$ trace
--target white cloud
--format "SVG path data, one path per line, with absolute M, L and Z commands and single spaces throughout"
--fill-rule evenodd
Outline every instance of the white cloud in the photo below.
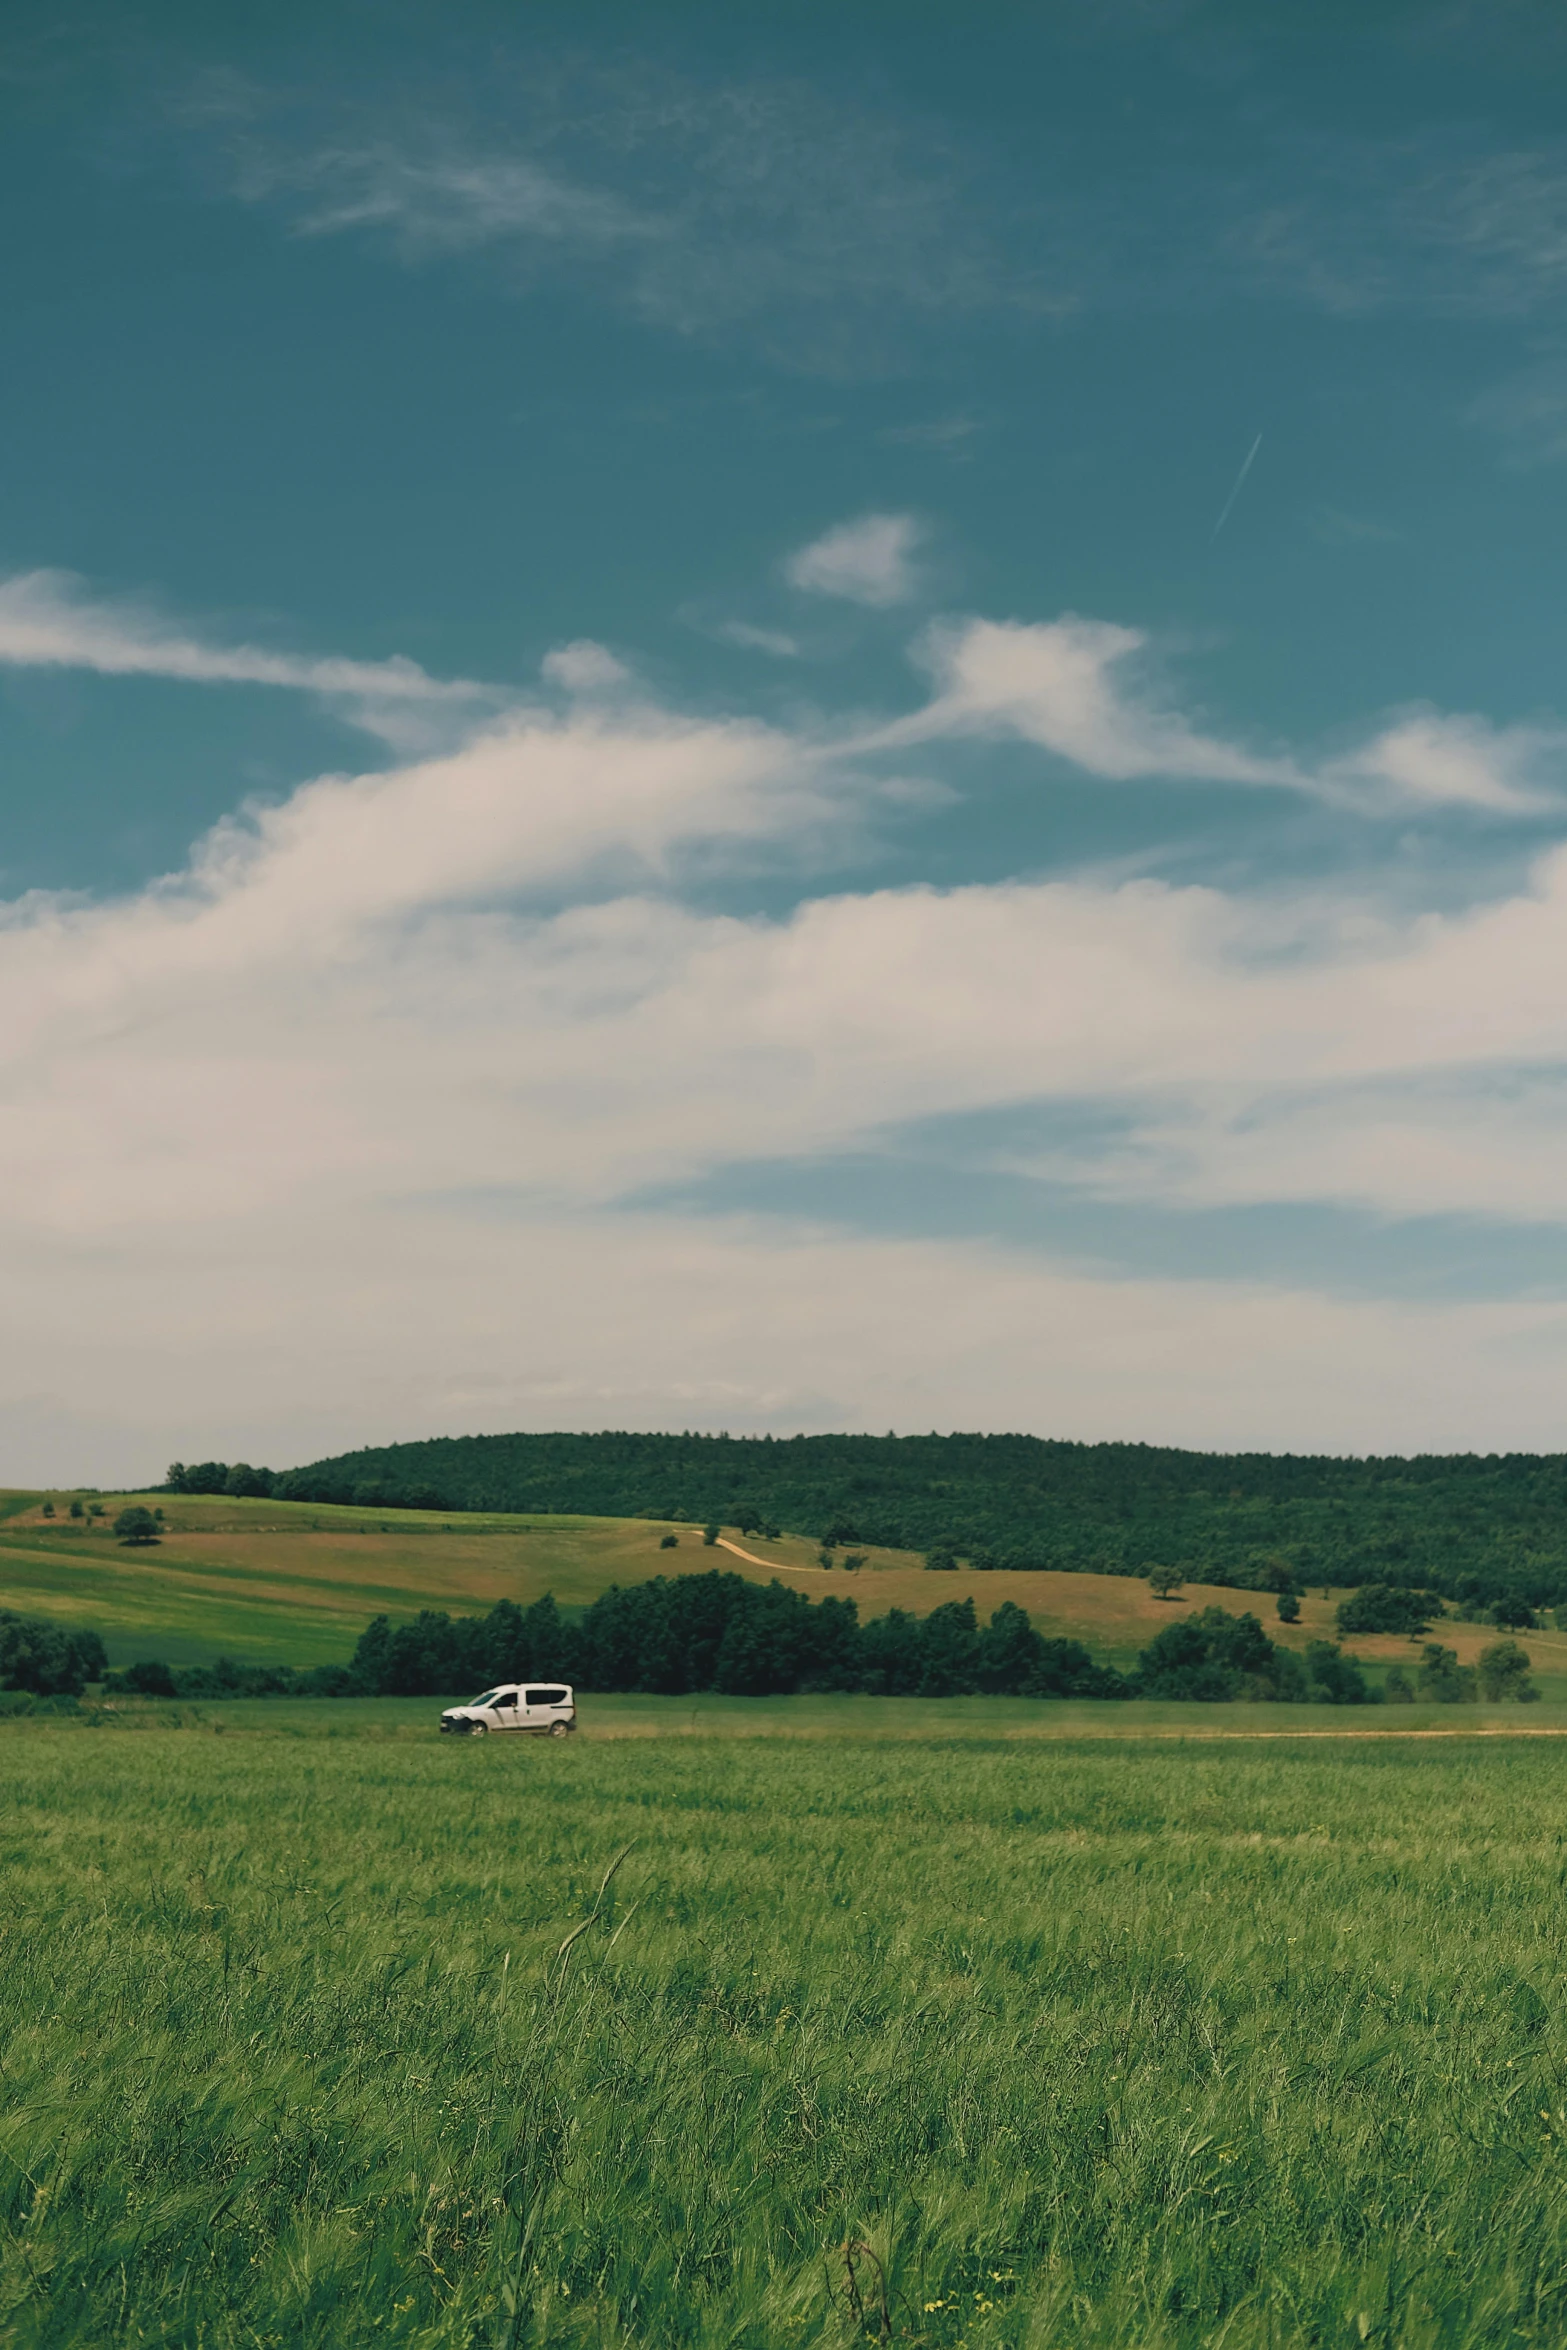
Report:
M 304 198 L 296 224 L 301 234 L 326 235 L 353 229 L 391 229 L 415 251 L 457 251 L 506 239 L 537 239 L 570 247 L 606 247 L 668 234 L 667 225 L 645 217 L 601 189 L 576 185 L 527 158 L 430 154 L 418 159 L 382 144 L 363 148 L 327 148 L 290 168 L 275 166 L 246 192 L 271 194 L 289 180 Z
M 1051 622 L 1029 624 L 973 618 L 940 624 L 926 635 L 923 651 L 937 690 L 925 708 L 859 738 L 862 752 L 968 733 L 1013 733 L 1108 781 L 1158 776 L 1287 788 L 1314 794 L 1374 815 L 1404 808 L 1469 807 L 1496 815 L 1530 816 L 1558 804 L 1567 730 L 1538 727 L 1495 728 L 1480 718 L 1417 710 L 1348 754 L 1314 763 L 1292 754 L 1265 753 L 1202 730 L 1141 681 L 1150 639 L 1139 629 L 1067 614 Z
M 696 719 L 652 705 L 603 648 L 581 643 L 553 657 L 569 709 L 506 712 L 450 752 L 376 774 L 329 776 L 214 830 L 184 873 L 113 904 L 24 899 L 0 923 L 0 1260 L 13 1336 L 11 1392 L 37 1418 L 53 1392 L 104 1430 L 122 1413 L 160 1450 L 310 1451 L 334 1437 L 533 1420 L 798 1425 L 1009 1424 L 1238 1443 L 1528 1441 L 1567 1362 L 1567 1328 L 1555 1310 L 1350 1308 L 1290 1292 L 1089 1280 L 1034 1257 L 651 1218 L 615 1204 L 638 1189 L 746 1159 L 859 1147 L 907 1120 L 1054 1100 L 1113 1109 L 1125 1144 L 1056 1170 L 1107 1194 L 1199 1203 L 1269 1198 L 1524 1217 L 1559 1215 L 1567 1153 L 1567 849 L 1544 857 L 1526 888 L 1458 914 L 1403 914 L 1285 889 L 1266 895 L 1079 879 L 819 894 L 778 920 L 699 910 L 672 900 L 691 864 L 792 855 L 852 818 L 866 791 L 843 749 L 749 721 Z M 978 623 L 938 643 L 939 691 L 926 731 L 1003 721 L 1097 772 L 1287 773 L 1117 685 L 1136 633 L 1071 620 L 1033 631 Z M 1361 762 L 1404 792 L 1478 797 L 1532 748 L 1427 715 L 1384 730 Z M 225 1411 L 261 1429 L 254 1442 L 216 1433 Z
M 553 650 L 543 660 L 542 671 L 546 679 L 574 696 L 586 699 L 617 693 L 631 683 L 631 671 L 604 646 L 593 640 L 583 639 Z
M 775 658 L 786 659 L 799 658 L 801 648 L 796 638 L 782 631 L 737 620 L 728 620 L 718 624 L 712 631 L 714 635 L 743 649 L 758 651 Z
M 342 706 L 370 731 L 400 739 L 409 715 L 441 706 L 458 709 L 470 724 L 476 710 L 505 701 L 504 691 L 468 680 L 435 680 L 414 662 L 401 657 L 375 662 L 283 654 L 248 645 L 211 645 L 187 633 L 145 605 L 94 599 L 73 575 L 57 570 L 35 570 L 0 581 L 0 665 L 81 668 L 112 676 L 152 676 L 203 684 L 251 684 L 305 692 Z
M 1558 779 L 1567 749 L 1567 730 L 1520 727 L 1498 729 L 1477 718 L 1424 712 L 1399 722 L 1342 763 L 1337 772 L 1350 784 L 1363 779 L 1387 786 L 1395 796 L 1411 804 L 1467 806 L 1502 814 L 1532 815 L 1559 803 L 1559 782 L 1550 789 L 1540 770 L 1554 760 Z
M 798 589 L 882 608 L 906 601 L 917 592 L 918 576 L 914 556 L 922 534 L 918 523 L 908 515 L 870 514 L 835 527 L 791 556 L 785 564 L 785 577 Z
M 1014 732 L 1094 773 L 1116 781 L 1157 774 L 1300 787 L 1309 780 L 1294 762 L 1256 754 L 1194 729 L 1183 716 L 1138 693 L 1127 672 L 1148 647 L 1147 635 L 1135 629 L 1067 614 L 1050 623 L 1028 624 L 973 619 L 940 625 L 926 638 L 925 657 L 936 679 L 936 697 L 926 708 L 866 739 L 866 744 L 891 745 L 968 732 Z

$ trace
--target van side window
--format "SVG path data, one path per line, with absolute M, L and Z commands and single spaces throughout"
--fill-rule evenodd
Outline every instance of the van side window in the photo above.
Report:
M 565 1702 L 566 1692 L 559 1688 L 529 1688 L 526 1693 L 526 1701 L 529 1706 L 554 1706 Z

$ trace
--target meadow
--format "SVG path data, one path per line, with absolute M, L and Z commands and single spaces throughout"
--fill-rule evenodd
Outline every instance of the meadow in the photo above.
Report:
M 301 1667 L 346 1662 L 371 1616 L 409 1617 L 428 1606 L 455 1614 L 483 1613 L 505 1598 L 525 1607 L 550 1591 L 566 1608 L 587 1605 L 613 1584 L 720 1568 L 764 1583 L 775 1576 L 814 1599 L 834 1592 L 854 1598 L 864 1619 L 897 1607 L 918 1615 L 972 1595 L 982 1621 L 1005 1599 L 1023 1606 L 1044 1635 L 1082 1640 L 1100 1660 L 1130 1670 L 1140 1649 L 1179 1613 L 1212 1605 L 1257 1613 L 1272 1639 L 1301 1651 L 1312 1639 L 1337 1638 L 1332 1618 L 1342 1590 L 1307 1589 L 1297 1626 L 1278 1624 L 1269 1594 L 1191 1582 L 1178 1602 L 1158 1601 L 1141 1578 L 1043 1570 L 929 1573 L 915 1554 L 862 1547 L 859 1573 L 819 1567 L 817 1545 L 789 1535 L 773 1540 L 724 1528 L 724 1548 L 705 1548 L 700 1529 L 678 1521 L 389 1512 L 265 1500 L 156 1496 L 168 1528 L 157 1548 L 124 1550 L 109 1532 L 122 1496 L 103 1496 L 104 1517 L 94 1525 L 68 1519 L 63 1495 L 48 1520 L 39 1493 L 0 1494 L 0 1606 L 92 1628 L 104 1638 L 112 1665 L 154 1655 L 177 1666 L 211 1662 L 218 1654 Z M 1539 1687 L 1548 1699 L 1567 1699 L 1567 1633 L 1543 1628 L 1525 1635 Z M 1418 1659 L 1418 1645 L 1389 1635 L 1346 1640 L 1347 1650 L 1375 1667 Z M 1492 1627 L 1446 1619 L 1439 1636 L 1468 1665 L 1497 1634 Z
M 1182 1707 L 1184 1739 L 1116 1707 L 1113 1737 L 1084 1735 L 1089 1709 L 996 1702 L 592 1700 L 568 1743 L 438 1742 L 429 1701 L 123 1710 L 0 1723 L 4 2096 L 0 2109 L 0 2338 L 22 2350 L 130 2342 L 190 2346 L 836 2345 L 862 2341 L 1076 2350 L 1555 2344 L 1567 2333 L 1562 1889 L 1567 1877 L 1567 1740 L 1535 1735 L 1422 1737 L 1424 1709 L 1373 1736 L 1213 1736 L 1291 1709 Z

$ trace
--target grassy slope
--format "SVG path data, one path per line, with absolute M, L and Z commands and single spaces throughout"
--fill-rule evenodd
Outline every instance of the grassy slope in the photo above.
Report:
M 866 1618 L 896 1605 L 921 1615 L 946 1602 L 972 1595 L 982 1619 L 1008 1598 L 1027 1609 L 1042 1632 L 1081 1639 L 1098 1655 L 1126 1666 L 1162 1626 L 1192 1607 L 1211 1604 L 1258 1613 L 1272 1636 L 1291 1646 L 1331 1636 L 1337 1594 L 1309 1593 L 1298 1627 L 1279 1626 L 1266 1595 L 1189 1584 L 1180 1603 L 1158 1602 L 1140 1579 L 1045 1572 L 931 1574 L 910 1554 L 870 1550 L 858 1575 L 819 1568 L 814 1543 L 746 1537 L 742 1547 L 763 1565 L 701 1544 L 699 1529 L 638 1520 L 387 1515 L 308 1504 L 165 1497 L 168 1534 L 155 1550 L 122 1549 L 106 1529 L 123 1497 L 107 1497 L 100 1531 L 88 1532 L 69 1519 L 44 1520 L 38 1496 L 0 1495 L 0 1604 L 89 1625 L 103 1633 L 115 1663 L 154 1653 L 180 1664 L 228 1653 L 250 1660 L 308 1664 L 345 1659 L 372 1614 L 406 1616 L 427 1605 L 455 1613 L 485 1610 L 504 1596 L 525 1605 L 550 1590 L 563 1605 L 584 1605 L 612 1584 L 716 1567 L 765 1581 L 773 1574 L 808 1595 L 850 1594 Z M 1525 1636 L 1546 1695 L 1567 1697 L 1567 1634 L 1540 1632 Z M 1447 1622 L 1439 1635 L 1467 1663 L 1497 1634 L 1484 1627 Z M 1374 1636 L 1345 1643 L 1368 1662 L 1410 1661 L 1416 1650 L 1406 1641 Z M 677 1550 L 659 1547 L 667 1530 L 679 1531 Z
M 333 1738 L 350 1709 L 253 1709 L 247 1734 L 0 1724 L 7 2162 L 0 2182 L 0 2338 L 19 2350 L 147 2342 L 353 2350 L 831 2350 L 879 2332 L 877 2263 L 886 2270 L 893 2339 L 930 2350 L 1469 2350 L 1559 2342 L 1567 2335 L 1559 1822 L 1567 1805 L 1567 1749 L 1551 1741 L 1225 1745 L 687 1738 L 561 1746 Z M 852 2323 L 844 2245 L 874 2325 Z

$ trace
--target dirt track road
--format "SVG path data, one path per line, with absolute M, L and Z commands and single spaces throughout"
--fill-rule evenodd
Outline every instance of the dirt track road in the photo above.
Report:
M 812 1576 L 821 1572 L 820 1568 L 797 1567 L 759 1557 L 743 1549 L 736 1543 L 719 1535 L 716 1539 L 716 1545 L 744 1560 L 778 1573 L 791 1573 Z

